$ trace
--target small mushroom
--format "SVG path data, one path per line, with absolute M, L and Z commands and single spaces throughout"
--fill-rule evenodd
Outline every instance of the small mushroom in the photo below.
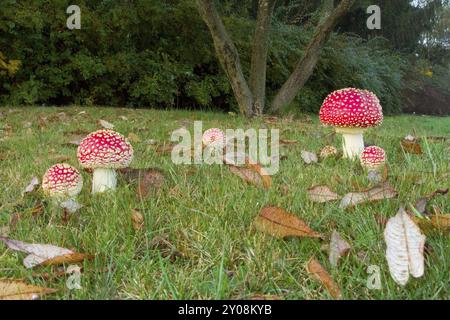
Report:
M 202 139 L 203 147 L 211 146 L 215 148 L 223 148 L 225 144 L 225 135 L 222 130 L 221 130 L 217 128 L 213 128 L 206 130 L 203 134 Z
M 332 156 L 336 156 L 338 153 L 337 149 L 333 146 L 326 146 L 322 148 L 320 152 L 320 157 L 321 159 L 325 159 Z
M 89 168 L 93 170 L 92 193 L 100 193 L 109 190 L 115 190 L 117 182 L 116 169 L 128 167 L 133 158 L 133 150 L 132 146 L 124 136 L 114 131 L 102 129 L 92 133 L 82 140 L 78 148 L 77 154 L 79 162 L 83 168 Z
M 363 134 L 366 129 L 370 127 L 375 127 L 381 124 L 383 120 L 382 108 L 379 100 L 374 93 L 366 90 L 348 88 L 333 92 L 326 98 L 320 110 L 320 120 L 323 124 L 336 127 L 336 132 L 343 134 L 343 154 L 345 158 L 353 159 L 361 154 L 364 148 Z
M 383 167 L 386 161 L 386 155 L 385 151 L 381 148 L 376 146 L 369 146 L 364 149 L 360 156 L 360 160 L 362 167 L 370 171 L 376 171 L 382 167 Z
M 83 183 L 82 177 L 77 169 L 65 163 L 57 164 L 50 167 L 46 172 L 43 177 L 42 182 L 42 187 L 45 195 L 57 201 L 63 201 L 74 198 L 80 193 L 82 189 Z

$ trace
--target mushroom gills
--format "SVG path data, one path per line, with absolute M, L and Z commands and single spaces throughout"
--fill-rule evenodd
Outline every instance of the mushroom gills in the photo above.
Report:
M 364 144 L 363 135 L 364 129 L 360 128 L 337 128 L 335 132 L 342 134 L 343 138 L 343 154 L 344 158 L 354 159 L 359 156 L 364 149 Z
M 100 193 L 104 192 L 108 190 L 115 190 L 116 188 L 117 181 L 116 172 L 114 169 L 100 168 L 96 168 L 93 172 L 92 193 Z

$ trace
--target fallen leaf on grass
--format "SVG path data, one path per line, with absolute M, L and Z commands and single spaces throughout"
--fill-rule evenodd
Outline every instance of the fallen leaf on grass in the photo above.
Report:
M 316 154 L 314 153 L 302 150 L 301 153 L 301 157 L 306 164 L 316 163 L 318 162 L 318 158 Z
M 307 190 L 307 194 L 310 200 L 314 202 L 321 203 L 338 200 L 342 198 L 338 195 L 338 194 L 334 192 L 327 186 L 323 185 L 318 185 L 320 186 L 315 186 Z
M 139 212 L 139 209 L 132 209 L 131 218 L 132 225 L 134 230 L 137 231 L 141 230 L 144 225 L 144 219 L 143 215 Z
M 170 258 L 171 262 L 178 258 L 184 258 L 184 254 L 179 251 L 176 248 L 169 240 L 169 236 L 165 234 L 161 236 L 155 236 L 152 240 L 150 244 L 152 248 L 152 249 L 159 250 L 163 258 Z
M 26 268 L 32 268 L 45 263 L 45 265 L 53 265 L 65 263 L 71 263 L 75 260 L 79 262 L 92 256 L 80 253 L 76 253 L 68 249 L 46 244 L 38 244 L 28 243 L 17 240 L 10 239 L 5 237 L 0 237 L 0 239 L 9 249 L 27 253 L 28 255 L 23 262 Z
M 171 153 L 173 149 L 175 146 L 175 144 L 169 143 L 167 144 L 165 144 L 157 146 L 156 151 L 159 154 L 166 154 Z
M 31 193 L 35 188 L 37 186 L 40 184 L 39 179 L 37 177 L 33 177 L 28 186 L 23 190 L 22 195 L 25 195 L 27 193 Z
M 322 283 L 325 287 L 329 294 L 335 299 L 342 299 L 342 294 L 340 289 L 329 274 L 319 262 L 313 257 L 311 257 L 306 266 L 307 272 Z
M 150 195 L 155 194 L 162 188 L 165 180 L 165 177 L 162 171 L 156 168 L 139 169 L 127 168 L 118 170 L 123 177 L 128 183 L 137 183 L 136 193 L 139 197 L 144 198 Z
M 400 143 L 403 150 L 407 153 L 419 155 L 423 153 L 421 146 L 418 139 L 412 136 L 407 136 Z
M 272 183 L 272 179 L 259 164 L 247 164 L 247 167 L 240 167 L 232 165 L 229 166 L 229 170 L 236 175 L 240 177 L 245 181 L 254 185 L 258 187 L 267 189 L 271 187 Z
M 426 209 L 428 202 L 432 200 L 434 198 L 439 195 L 446 195 L 449 191 L 449 189 L 439 189 L 426 196 L 419 199 L 414 206 L 415 210 L 421 214 L 427 214 Z
M 450 214 L 437 214 L 426 218 L 422 218 L 415 216 L 411 216 L 411 219 L 418 225 L 422 232 L 428 235 L 431 235 L 436 232 L 441 232 L 445 235 L 448 235 L 450 231 Z
M 396 190 L 387 182 L 376 186 L 366 191 L 362 192 L 352 192 L 345 195 L 342 199 L 340 205 L 340 209 L 345 209 L 349 207 L 352 207 L 359 204 L 386 199 L 390 199 L 396 197 L 398 194 Z
M 339 259 L 342 257 L 346 256 L 349 252 L 351 248 L 351 247 L 348 242 L 343 239 L 338 232 L 334 230 L 331 237 L 330 247 L 329 258 L 330 263 L 333 267 L 337 267 Z
M 403 286 L 408 282 L 410 273 L 415 279 L 424 275 L 424 258 L 423 254 L 426 237 L 422 234 L 420 230 L 402 207 L 395 217 L 389 218 L 384 232 L 384 236 L 387 247 L 386 252 L 386 257 L 388 264 L 390 273 L 395 282 Z
M 114 129 L 115 126 L 109 122 L 105 120 L 100 119 L 100 120 L 97 121 L 97 124 L 101 126 L 106 129 Z
M 9 279 L 0 279 L 0 300 L 36 300 L 41 296 L 46 294 L 50 294 L 55 292 L 58 290 L 47 288 L 31 285 L 26 284 L 23 280 Z
M 302 220 L 296 216 L 279 207 L 265 206 L 260 212 L 254 221 L 256 229 L 277 238 L 300 237 L 323 238 L 323 235 L 313 230 Z
M 338 150 L 333 146 L 326 146 L 322 148 L 320 152 L 320 157 L 322 160 L 327 158 L 330 157 L 336 157 L 338 154 Z

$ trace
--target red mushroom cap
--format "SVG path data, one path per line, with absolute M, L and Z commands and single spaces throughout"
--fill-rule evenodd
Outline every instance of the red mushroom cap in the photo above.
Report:
M 223 146 L 225 143 L 225 135 L 222 130 L 221 130 L 217 128 L 212 128 L 205 131 L 202 137 L 202 141 L 205 146 L 211 145 L 209 144 Z
M 320 120 L 323 124 L 340 127 L 355 127 L 364 128 L 377 126 L 382 123 L 383 119 L 382 108 L 379 100 L 374 93 L 366 90 L 348 88 L 332 92 L 325 100 L 320 110 Z
M 360 159 L 362 166 L 369 168 L 376 168 L 384 164 L 386 160 L 386 156 L 385 152 L 382 148 L 375 146 L 369 146 L 371 147 L 366 147 L 363 151 L 360 156 Z
M 133 148 L 126 138 L 122 135 L 111 130 L 98 130 L 98 131 L 91 133 L 85 138 L 81 142 L 78 148 L 77 154 L 80 164 L 85 168 L 102 168 L 115 169 L 127 167 L 131 162 L 133 158 Z
M 56 164 L 49 168 L 43 176 L 42 185 L 45 194 L 52 197 L 73 197 L 79 194 L 82 188 L 83 182 L 82 177 L 77 169 L 67 164 Z

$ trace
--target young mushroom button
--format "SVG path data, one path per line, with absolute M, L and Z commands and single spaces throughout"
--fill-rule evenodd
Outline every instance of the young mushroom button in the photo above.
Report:
M 115 190 L 117 182 L 116 173 L 116 169 L 128 167 L 133 158 L 133 148 L 126 138 L 120 134 L 111 130 L 100 130 L 90 134 L 82 140 L 78 148 L 77 154 L 79 162 L 83 167 L 93 169 L 92 193 L 104 192 L 108 190 Z
M 336 132 L 343 134 L 343 151 L 344 157 L 353 159 L 361 154 L 364 148 L 363 133 L 368 127 L 375 127 L 381 124 L 383 120 L 382 108 L 379 99 L 372 92 L 365 90 L 350 88 L 334 91 L 326 98 L 320 110 L 320 120 L 323 124 L 336 127 Z
M 65 200 L 76 197 L 81 191 L 83 184 L 82 177 L 77 169 L 67 164 L 55 164 L 47 170 L 43 177 L 42 182 L 42 187 L 45 195 L 56 200 Z
M 367 169 L 370 170 L 376 170 L 383 166 L 385 164 L 386 160 L 386 156 L 385 152 L 382 148 L 375 146 L 369 146 L 371 147 L 366 147 L 363 151 L 360 156 L 360 161 L 362 166 Z

